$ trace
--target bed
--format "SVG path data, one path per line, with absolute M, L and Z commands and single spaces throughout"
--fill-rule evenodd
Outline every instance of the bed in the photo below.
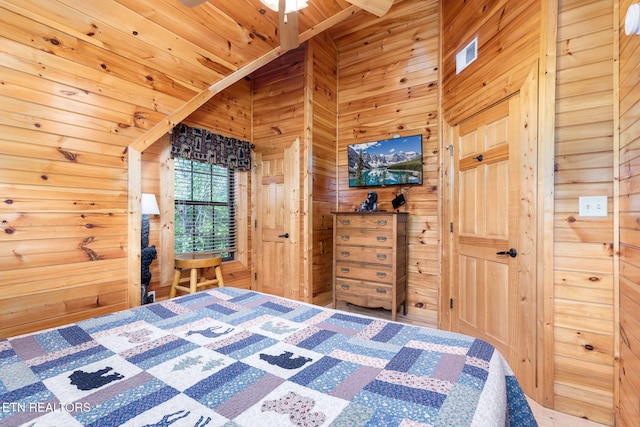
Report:
M 489 343 L 466 336 L 338 311 L 242 289 L 227 287 L 192 294 L 47 330 L 0 340 L 0 424 L 4 426 L 229 426 L 467 426 L 537 426 L 523 392 L 503 357 Z

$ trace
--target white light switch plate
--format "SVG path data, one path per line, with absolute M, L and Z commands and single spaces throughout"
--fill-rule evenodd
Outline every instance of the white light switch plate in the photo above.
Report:
M 591 196 L 587 197 L 579 197 L 579 216 L 592 217 L 606 217 L 608 213 L 607 200 L 607 196 Z

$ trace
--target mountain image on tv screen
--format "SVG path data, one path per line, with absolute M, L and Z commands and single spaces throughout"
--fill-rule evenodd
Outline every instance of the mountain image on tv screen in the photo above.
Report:
M 396 185 L 422 184 L 422 174 L 423 170 L 422 159 L 422 135 L 415 135 L 411 136 L 350 145 L 347 147 L 348 154 L 349 187 L 362 187 Z

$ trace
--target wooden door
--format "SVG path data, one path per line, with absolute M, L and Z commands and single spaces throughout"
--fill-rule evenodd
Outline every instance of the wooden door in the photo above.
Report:
M 299 139 L 296 139 L 290 147 L 279 153 L 263 157 L 261 153 L 256 154 L 254 176 L 256 196 L 254 210 L 255 241 L 253 259 L 255 260 L 253 273 L 255 289 L 262 292 L 299 300 L 300 292 L 298 245 L 299 237 L 299 186 L 300 178 Z
M 527 135 L 535 121 L 528 116 L 536 111 L 534 107 L 526 107 L 525 99 L 519 93 L 455 126 L 453 130 L 453 219 L 452 330 L 483 339 L 494 345 L 507 359 L 526 393 L 535 396 L 536 326 L 535 318 L 536 310 L 535 276 L 536 260 L 535 244 L 531 236 L 535 235 L 535 215 L 531 216 L 531 206 L 535 206 L 535 180 L 531 179 L 535 139 Z

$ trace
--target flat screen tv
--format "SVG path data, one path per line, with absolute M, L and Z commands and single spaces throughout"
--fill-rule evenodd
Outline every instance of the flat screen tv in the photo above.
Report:
M 422 135 L 412 135 L 414 136 L 401 137 L 365 143 L 352 144 L 348 146 L 349 187 L 366 187 L 396 185 L 422 184 Z

